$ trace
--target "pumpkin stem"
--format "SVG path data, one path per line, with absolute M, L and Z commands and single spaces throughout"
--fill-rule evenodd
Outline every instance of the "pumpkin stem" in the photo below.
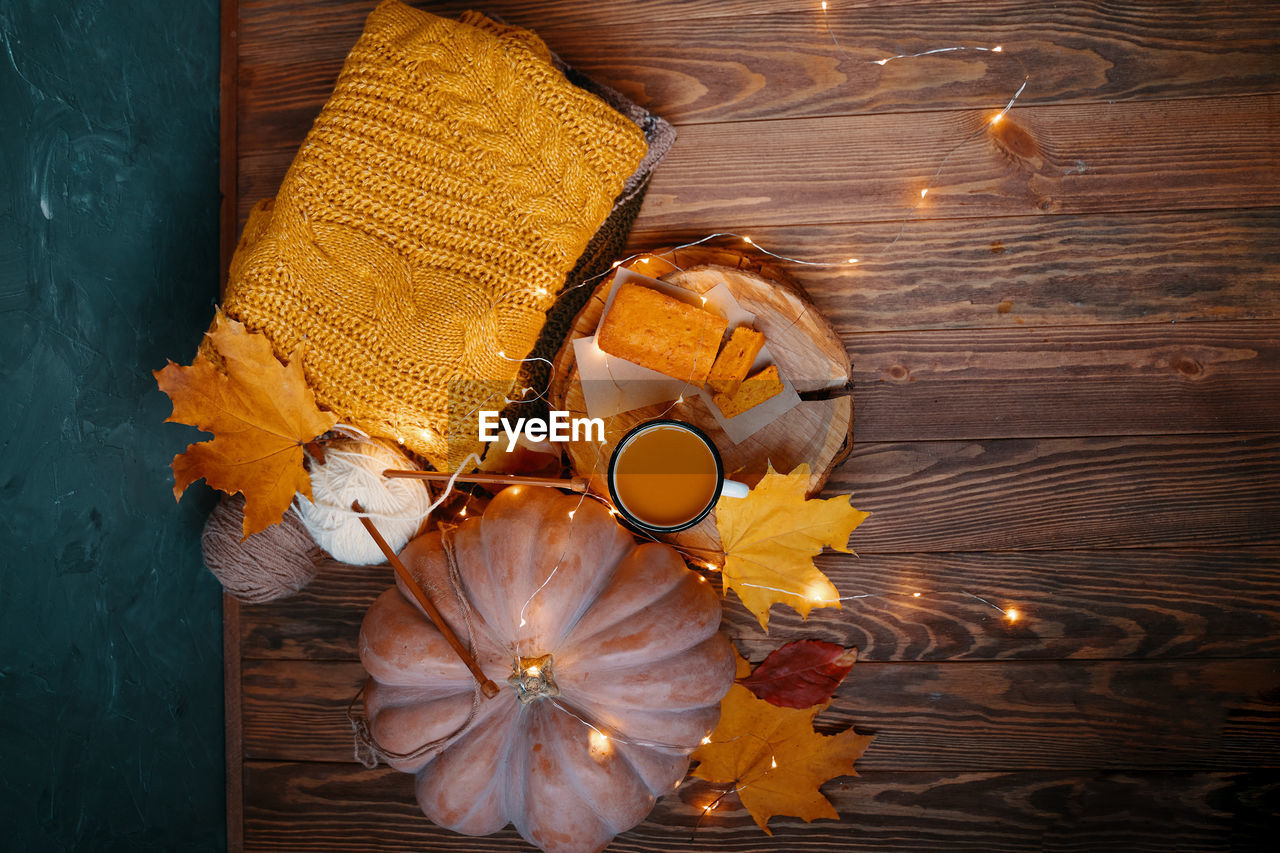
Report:
M 561 694 L 554 680 L 552 655 L 547 654 L 535 657 L 518 657 L 514 663 L 512 676 L 507 678 L 507 683 L 514 687 L 521 705 L 526 705 L 537 699 L 554 697 Z

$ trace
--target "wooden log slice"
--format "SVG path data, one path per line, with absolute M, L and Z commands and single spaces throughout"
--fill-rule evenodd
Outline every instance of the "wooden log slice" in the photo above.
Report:
M 565 445 L 574 474 L 595 477 L 593 491 L 607 496 L 604 479 L 610 457 L 617 442 L 635 425 L 663 416 L 693 423 L 712 438 L 722 456 L 727 476 L 754 486 L 771 465 L 783 474 L 806 462 L 810 468 L 809 495 L 820 491 L 834 467 L 848 455 L 852 439 L 853 407 L 849 391 L 850 365 L 839 336 L 792 279 L 765 258 L 723 248 L 695 247 L 647 254 L 624 264 L 639 273 L 671 282 L 699 294 L 723 282 L 745 310 L 756 314 L 756 328 L 763 332 L 774 359 L 802 397 L 802 402 L 738 445 L 731 442 L 699 396 L 678 404 L 664 403 L 606 417 L 606 443 L 570 442 Z M 573 417 L 585 416 L 585 404 L 572 343 L 574 339 L 595 334 L 613 277 L 604 278 L 578 316 L 554 361 L 548 397 L 551 408 L 569 411 Z M 692 529 L 662 537 L 673 545 L 714 560 L 721 548 L 713 512 Z

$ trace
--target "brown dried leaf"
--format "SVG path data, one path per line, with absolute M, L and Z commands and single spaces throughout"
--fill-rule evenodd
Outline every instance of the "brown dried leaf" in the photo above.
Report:
M 244 493 L 246 503 L 243 533 L 246 537 L 279 522 L 298 491 L 311 498 L 310 480 L 304 465 L 303 445 L 330 429 L 338 420 L 333 414 L 319 410 L 304 377 L 300 358 L 295 357 L 286 366 L 277 360 L 265 335 L 248 332 L 243 325 L 219 313 L 207 337 L 222 360 L 219 366 L 201 353 L 189 367 L 170 363 L 154 375 L 161 390 L 171 398 L 174 408 L 167 421 L 190 424 L 214 435 L 212 440 L 193 444 L 173 459 L 175 500 L 196 480 L 202 478 L 212 487 L 229 494 Z
M 758 697 L 780 707 L 805 708 L 829 701 L 835 690 L 851 669 L 857 657 L 857 649 L 846 649 L 836 644 L 817 640 L 799 640 L 784 645 L 768 655 L 749 676 L 737 680 Z

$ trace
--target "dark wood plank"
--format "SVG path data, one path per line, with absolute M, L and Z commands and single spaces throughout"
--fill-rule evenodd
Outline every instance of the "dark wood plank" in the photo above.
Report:
M 243 608 L 241 620 L 241 650 L 246 659 L 322 659 L 353 660 L 357 657 L 357 639 L 363 614 L 379 595 L 395 583 L 394 574 L 389 565 L 371 566 L 352 566 L 336 562 L 326 562 L 320 566 L 315 580 L 296 595 L 273 602 Z
M 851 726 L 878 737 L 859 763 L 859 768 L 871 771 L 1078 769 L 1238 769 L 1276 766 L 1280 759 L 1280 666 L 1274 660 L 1203 660 L 1195 661 L 1056 661 L 944 663 L 858 663 L 818 722 L 821 730 L 835 731 Z M 246 663 L 243 678 L 246 759 L 353 762 L 352 736 L 344 711 L 366 676 L 359 662 L 256 661 Z
M 855 505 L 872 513 L 855 534 L 851 545 L 861 553 L 1134 547 L 1275 545 L 1280 542 L 1280 440 L 1273 436 L 1214 435 L 981 441 L 935 441 L 889 444 L 856 444 L 847 462 L 832 475 L 827 491 L 853 494 Z
M 806 622 L 788 607 L 774 607 L 768 634 L 731 593 L 725 600 L 724 632 L 755 661 L 789 638 L 806 637 L 858 648 L 862 661 L 915 661 L 1280 656 L 1280 548 L 1244 548 L 915 554 L 822 555 L 816 562 L 845 596 L 874 595 L 844 602 L 843 609 L 816 609 Z M 247 660 L 356 660 L 359 625 L 369 604 L 392 583 L 389 567 L 356 567 L 327 563 L 310 586 L 289 600 L 240 608 L 241 652 Z M 1016 623 L 972 595 L 1020 612 Z
M 856 416 L 855 437 L 867 441 L 1131 434 L 1280 431 L 1280 321 L 1259 322 L 1033 328 L 852 334 L 844 336 L 853 367 Z
M 825 608 L 812 611 L 807 621 L 788 607 L 773 607 L 768 634 L 732 594 L 725 600 L 723 630 L 751 660 L 759 660 L 791 637 L 815 638 L 858 649 L 861 661 L 955 661 L 1073 659 L 1151 659 L 1236 656 L 1275 657 L 1280 653 L 1280 548 L 1235 548 L 922 554 L 850 555 L 827 553 L 815 561 L 845 596 L 870 596 L 844 601 L 841 609 Z M 1013 622 L 1000 610 L 1018 612 Z
M 698 783 L 686 783 L 678 792 L 662 797 L 650 819 L 616 839 L 608 849 L 622 853 L 765 849 L 795 851 L 933 849 L 982 853 L 1034 850 L 1071 851 L 1122 850 L 1137 851 L 1262 849 L 1280 800 L 1280 772 L 1264 770 L 1247 773 L 1182 772 L 1149 774 L 1125 772 L 913 773 L 872 772 L 827 784 L 823 790 L 842 815 L 842 820 L 810 823 L 775 817 L 766 838 L 731 796 L 706 818 L 699 819 L 714 793 Z M 525 851 L 529 849 L 510 828 L 485 838 L 467 838 L 436 828 L 419 813 L 412 797 L 412 777 L 383 768 L 370 771 L 349 765 L 248 762 L 245 773 L 252 803 L 246 821 L 247 849 L 375 851 Z
M 742 232 L 769 251 L 806 261 L 840 264 L 850 256 L 863 259 L 857 266 L 817 267 L 785 264 L 829 321 L 847 333 L 916 329 L 1173 322 L 1280 318 L 1280 210 L 1258 210 L 914 220 L 903 228 L 900 222 L 752 228 Z M 632 232 L 628 253 L 652 250 L 706 237 L 706 232 L 643 230 Z M 742 241 L 725 238 L 723 244 L 741 246 Z
M 831 5 L 829 34 L 817 3 L 688 6 L 677 13 L 661 4 L 576 3 L 572 15 L 547 5 L 498 1 L 485 9 L 539 33 L 566 61 L 677 124 L 888 112 L 1000 108 L 1030 72 L 1032 79 L 1020 103 L 1069 103 L 1271 93 L 1280 88 L 1280 63 L 1271 47 L 1280 35 L 1280 14 L 1272 3 L 1220 1 L 1199 5 L 1195 14 L 1170 15 L 1168 4 L 1147 1 L 1116 10 L 1077 0 L 1049 7 L 1025 1 Z M 312 10 L 306 27 L 272 3 L 245 4 L 243 22 L 246 38 L 240 58 L 252 84 L 245 92 L 245 120 L 299 140 L 325 98 L 370 6 L 342 1 Z M 1003 53 L 956 52 L 881 66 L 875 62 L 887 56 L 956 45 L 989 47 L 1000 44 Z M 423 7 L 437 14 L 452 15 L 467 5 L 437 2 Z
M 1217 2 L 1173 14 L 1168 3 L 1140 2 L 1117 8 L 1076 1 L 1049 6 L 1024 0 L 899 4 L 829 4 L 829 34 L 817 3 L 795 12 L 742 17 L 712 26 L 701 20 L 677 20 L 589 31 L 558 27 L 543 32 L 548 42 L 571 63 L 678 124 L 962 108 L 998 110 L 1030 75 L 1019 104 L 1070 103 L 1269 93 L 1280 87 L 1280 64 L 1272 47 L 1280 35 L 1280 13 L 1273 4 Z M 1002 45 L 1003 53 L 957 52 L 878 65 L 881 58 L 945 47 Z
M 225 593 L 222 598 L 223 634 L 224 711 L 226 787 L 226 821 L 228 853 L 238 853 L 244 849 L 244 798 L 243 775 L 244 748 L 243 727 L 243 688 L 242 679 L 240 603 Z
M 652 181 L 637 227 L 715 231 L 727 222 L 738 228 L 768 225 L 902 219 L 906 216 L 928 218 L 1259 207 L 1280 204 L 1280 132 L 1275 123 L 1276 95 L 1092 106 L 1046 106 L 1019 108 L 994 128 L 984 129 L 987 117 L 970 111 L 753 122 L 748 133 L 735 123 L 686 126 Z M 242 177 L 254 186 L 264 168 L 277 169 L 279 163 L 255 153 L 242 157 Z

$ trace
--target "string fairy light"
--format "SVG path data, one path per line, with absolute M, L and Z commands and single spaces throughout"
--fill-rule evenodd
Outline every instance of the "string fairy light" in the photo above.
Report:
M 1030 75 L 1025 66 L 1018 58 L 1012 57 L 1024 73 L 1023 80 L 1003 109 L 996 113 L 979 129 L 961 139 L 946 153 L 928 184 L 920 192 L 920 198 L 904 217 L 898 232 L 891 241 L 877 252 L 882 253 L 893 247 L 901 237 L 907 223 L 923 203 L 930 189 L 935 186 L 946 163 L 955 151 L 976 136 L 998 125 L 1013 107 L 1025 90 L 1030 80 Z M 1004 47 L 998 44 L 993 46 L 969 45 L 958 45 L 939 47 L 911 53 L 903 53 L 871 60 L 873 64 L 883 67 L 892 62 L 960 52 L 973 52 L 997 54 L 1004 54 Z M 847 49 L 836 38 L 828 13 L 828 0 L 823 0 L 820 4 L 824 26 L 834 45 L 843 50 Z
M 873 61 L 877 65 L 883 66 L 893 61 L 916 58 L 945 53 L 963 51 L 974 51 L 998 53 L 1004 52 L 1002 46 L 997 45 L 993 47 L 975 46 L 956 46 L 937 48 L 910 54 L 900 54 Z
M 754 583 L 734 581 L 734 585 L 771 591 L 803 599 L 814 605 L 820 606 L 831 606 L 839 602 L 879 598 L 888 599 L 900 597 L 921 598 L 922 592 L 900 593 L 863 593 L 833 597 L 804 593 Z M 948 591 L 931 591 L 930 597 L 940 597 L 946 595 L 962 595 L 970 597 L 999 612 L 1012 623 L 1021 617 L 1019 610 L 1002 608 L 986 599 L 966 590 L 961 589 Z

